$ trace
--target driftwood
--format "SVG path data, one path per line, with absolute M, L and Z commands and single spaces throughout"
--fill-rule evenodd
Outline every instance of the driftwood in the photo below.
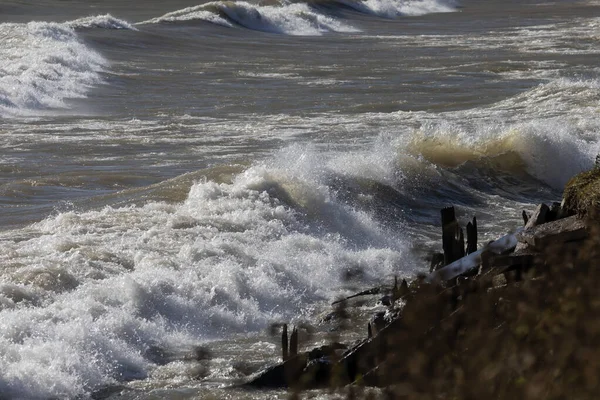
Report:
M 495 254 L 500 254 L 515 248 L 518 242 L 516 236 L 517 232 L 522 232 L 523 228 L 519 228 L 515 233 L 508 234 L 492 242 L 480 249 L 436 271 L 429 275 L 428 280 L 432 282 L 439 281 L 447 281 L 478 268 L 482 260 L 482 253 L 488 251 Z
M 365 290 L 347 297 L 332 302 L 332 305 L 335 305 L 351 299 L 354 298 L 362 296 L 373 295 L 380 294 L 382 291 L 382 287 L 378 286 L 370 289 Z
M 392 289 L 387 289 L 383 286 L 379 286 L 359 292 L 355 294 L 346 297 L 335 301 L 330 304 L 336 305 L 348 300 L 358 297 L 379 294 L 388 292 L 388 294 L 378 300 L 384 305 L 390 305 L 408 292 L 408 283 L 404 278 L 401 283 L 399 287 L 397 277 L 394 277 L 394 285 Z

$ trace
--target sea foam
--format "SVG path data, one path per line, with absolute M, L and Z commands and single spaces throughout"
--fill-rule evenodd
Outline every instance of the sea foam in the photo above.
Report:
M 0 294 L 0 386 L 5 396 L 26 398 L 76 397 L 115 383 L 147 377 L 163 360 L 155 349 L 173 352 L 237 333 L 262 331 L 273 321 L 289 321 L 311 316 L 312 309 L 326 304 L 345 291 L 346 277 L 358 273 L 362 285 L 376 282 L 395 273 L 409 274 L 412 268 L 405 241 L 378 224 L 367 214 L 337 200 L 334 192 L 324 183 L 335 168 L 325 167 L 318 153 L 309 148 L 291 147 L 268 162 L 254 165 L 227 184 L 204 181 L 193 184 L 185 202 L 172 204 L 156 202 L 137 207 L 105 208 L 94 211 L 60 213 L 28 228 L 28 236 L 14 241 L 9 232 L 0 236 L 0 263 L 4 270 Z

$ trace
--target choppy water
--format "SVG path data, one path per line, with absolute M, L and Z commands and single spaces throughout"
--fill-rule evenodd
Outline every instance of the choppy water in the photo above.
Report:
M 127 398 L 201 398 L 208 395 L 247 397 L 225 387 L 277 355 L 276 342 L 265 332 L 272 322 L 313 320 L 335 297 L 395 276 L 410 276 L 427 268 L 426 253 L 439 247 L 439 207 L 457 204 L 460 219 L 476 215 L 485 241 L 519 224 L 520 212 L 538 202 L 560 199 L 562 186 L 572 175 L 590 167 L 599 149 L 600 121 L 600 5 L 599 1 L 411 0 L 212 1 L 75 1 L 43 0 L 34 5 L 4 0 L 0 7 L 0 391 L 3 398 L 36 399 L 86 397 L 105 389 L 124 387 Z M 198 344 L 213 349 L 212 361 L 185 361 L 186 355 Z M 241 359 L 253 368 L 240 368 Z

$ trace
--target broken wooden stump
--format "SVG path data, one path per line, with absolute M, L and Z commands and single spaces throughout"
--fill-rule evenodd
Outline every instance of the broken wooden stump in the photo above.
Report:
M 478 239 L 477 230 L 477 222 L 476 217 L 473 217 L 473 220 L 466 225 L 467 239 L 467 244 L 466 253 L 467 255 L 473 253 L 477 250 L 477 243 Z
M 464 256 L 464 236 L 462 240 L 462 251 L 460 248 L 460 239 L 462 235 L 462 230 L 459 226 L 455 216 L 455 211 L 454 207 L 446 207 L 441 210 L 442 228 L 442 244 L 444 255 L 444 264 L 447 265 Z
M 445 266 L 445 258 L 443 253 L 433 253 L 430 262 L 430 273 L 435 271 Z
M 343 355 L 341 352 L 347 350 L 347 346 L 336 342 L 318 347 L 303 353 L 298 353 L 298 330 L 295 326 L 290 336 L 289 345 L 287 341 L 287 324 L 283 324 L 282 333 L 282 351 L 284 355 L 284 361 L 275 365 L 266 368 L 257 373 L 248 381 L 242 384 L 241 387 L 264 388 L 315 388 L 328 386 L 332 376 L 333 367 Z M 285 358 L 285 352 L 289 347 L 289 353 Z
M 284 362 L 288 360 L 289 356 L 288 337 L 287 324 L 284 324 L 283 326 L 281 342 L 282 342 L 282 361 Z

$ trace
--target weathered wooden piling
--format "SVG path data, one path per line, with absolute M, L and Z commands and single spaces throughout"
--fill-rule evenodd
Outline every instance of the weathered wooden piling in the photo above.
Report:
M 431 258 L 430 265 L 430 273 L 435 271 L 445 266 L 445 258 L 443 253 L 434 253 Z
M 298 355 L 298 331 L 296 327 L 295 326 L 291 334 L 290 341 L 290 350 L 289 348 L 290 357 L 294 357 Z
M 442 228 L 442 244 L 444 256 L 444 264 L 447 265 L 458 259 L 455 255 L 455 239 L 458 227 L 458 223 L 455 216 L 455 211 L 454 207 L 446 207 L 441 210 Z
M 283 325 L 281 342 L 282 344 L 282 360 L 283 362 L 287 361 L 289 357 L 289 353 L 288 330 L 287 324 Z
M 466 253 L 467 255 L 473 253 L 477 250 L 477 243 L 478 239 L 477 230 L 477 221 L 474 215 L 472 222 L 470 222 L 466 225 L 467 239 L 467 244 Z

